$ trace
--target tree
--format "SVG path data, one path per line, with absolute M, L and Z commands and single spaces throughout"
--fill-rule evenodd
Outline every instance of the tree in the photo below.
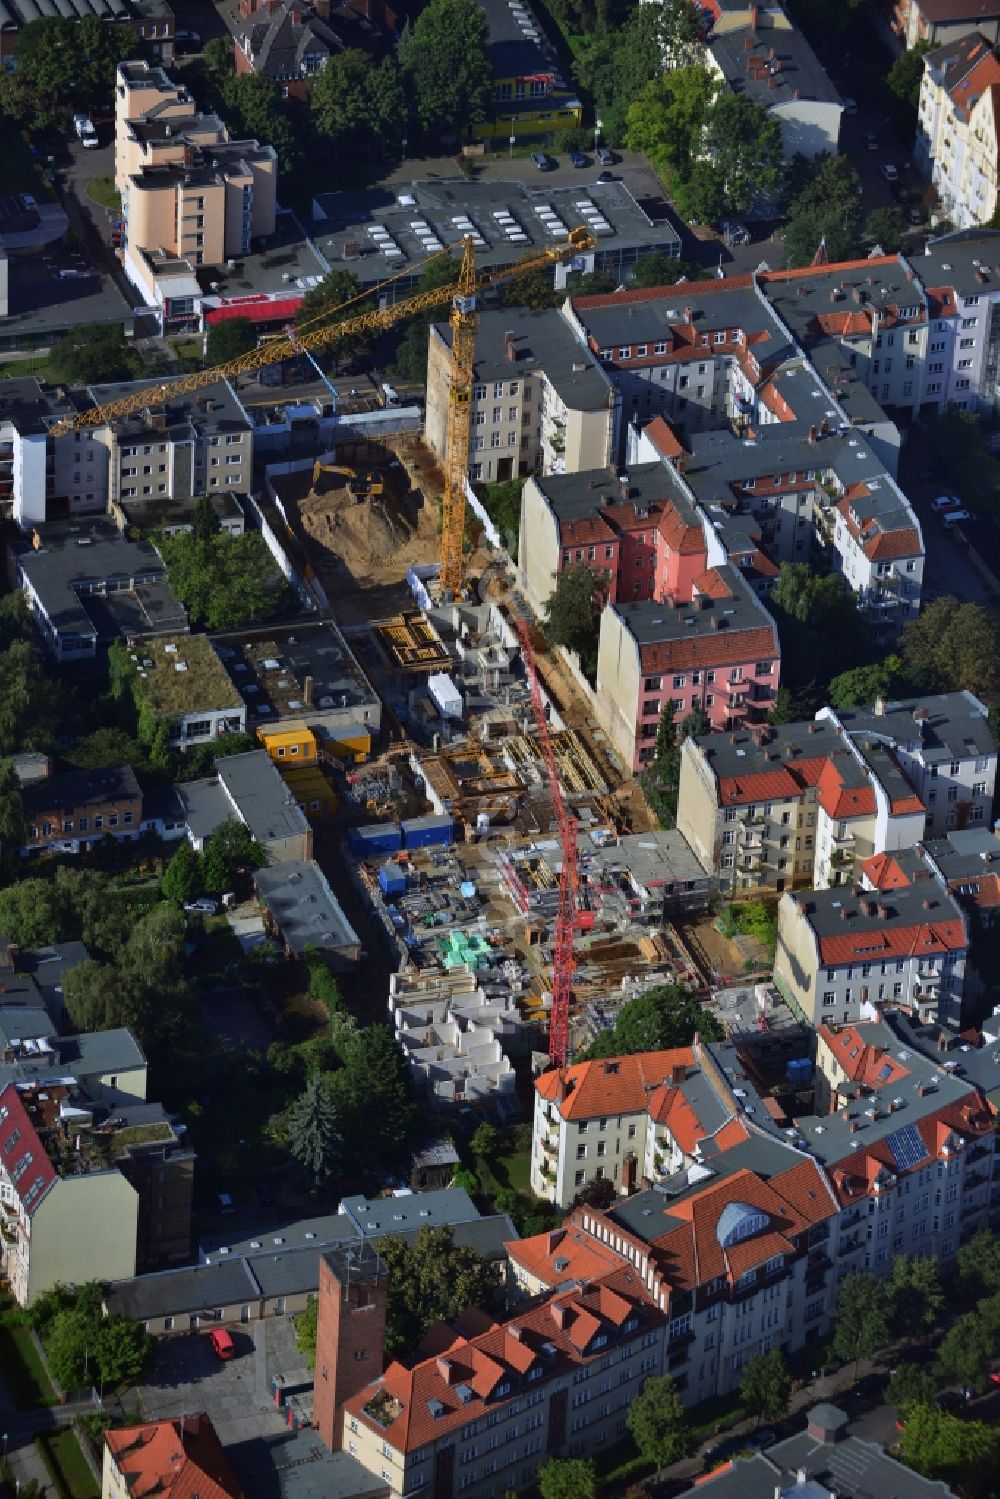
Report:
M 613 1028 L 601 1032 L 585 1054 L 586 1058 L 620 1056 L 688 1046 L 696 1032 L 708 1040 L 722 1039 L 722 1032 L 713 1015 L 703 1008 L 696 994 L 680 986 L 668 983 L 655 986 L 625 1003 L 618 1012 Z
M 140 1322 L 118 1315 L 112 1315 L 95 1328 L 88 1347 L 90 1356 L 93 1360 L 99 1381 L 104 1385 L 115 1386 L 135 1381 L 142 1371 L 152 1346 L 150 1338 Z
M 1000 652 L 1000 629 L 993 614 L 983 606 L 964 602 L 947 595 L 931 600 L 915 619 L 907 623 L 902 632 L 900 653 L 907 676 L 921 692 L 968 690 L 978 695 L 996 692 L 1000 686 L 998 659 Z
M 672 70 L 699 62 L 704 57 L 704 33 L 699 11 L 687 0 L 662 0 L 658 7 L 658 37 L 665 65 Z
M 109 26 L 96 16 L 88 16 L 79 21 L 63 18 L 48 18 L 29 22 L 18 33 L 17 68 L 4 73 L 0 83 L 0 106 L 19 119 L 30 122 L 32 129 L 44 129 L 57 123 L 60 111 L 71 108 L 89 111 L 113 95 L 116 64 L 125 59 L 145 56 L 146 48 L 131 26 Z
M 0 760 L 0 883 L 14 878 L 20 863 L 20 851 L 26 841 L 27 829 L 20 783 L 11 760 Z
M 238 358 L 254 349 L 258 340 L 255 326 L 248 318 L 236 317 L 209 325 L 207 343 L 207 360 L 210 365 L 222 364 Z
M 932 49 L 932 44 L 925 40 L 920 40 L 898 55 L 886 75 L 886 85 L 894 101 L 897 117 L 904 128 L 912 129 L 915 125 L 921 85 L 924 69 L 924 57 Z
M 980 1393 L 987 1387 L 989 1373 L 994 1360 L 997 1340 L 1000 1336 L 1000 1294 L 995 1294 L 980 1303 L 975 1310 L 964 1315 L 948 1329 L 937 1350 L 937 1370 L 943 1379 L 958 1382 Z
M 319 1073 L 314 1073 L 307 1082 L 305 1089 L 287 1114 L 289 1146 L 292 1155 L 309 1173 L 314 1189 L 318 1189 L 331 1175 L 341 1147 L 341 1140 L 337 1111 L 326 1079 Z
M 585 673 L 592 678 L 596 670 L 601 590 L 605 581 L 602 575 L 584 563 L 578 563 L 561 571 L 557 576 L 556 585 L 545 605 L 543 631 L 550 645 L 561 646 L 578 654 Z
M 532 311 L 541 311 L 557 307 L 565 300 L 566 292 L 555 291 L 553 272 L 549 269 L 540 268 L 512 278 L 499 285 L 498 300 L 501 306 L 526 308 Z
M 237 137 L 254 139 L 274 147 L 283 171 L 295 170 L 301 158 L 301 147 L 297 136 L 283 110 L 280 87 L 273 79 L 260 72 L 229 76 L 222 86 L 222 100 L 229 124 Z
M 858 1362 L 861 1358 L 869 1358 L 888 1346 L 892 1337 L 885 1294 L 881 1285 L 873 1276 L 853 1270 L 845 1278 L 841 1286 L 833 1316 L 833 1331 L 831 1346 L 834 1355 L 841 1360 Z
M 965 1494 L 985 1493 L 995 1475 L 998 1458 L 998 1434 L 984 1422 L 963 1420 L 932 1405 L 917 1405 L 908 1411 L 899 1444 L 899 1452 L 903 1461 L 927 1477 L 959 1486 Z
M 423 383 L 426 379 L 428 348 L 428 334 L 431 323 L 440 313 L 429 312 L 408 319 L 401 340 L 397 346 L 393 368 L 403 378 Z M 458 260 L 448 255 L 431 260 L 424 268 L 414 292 L 423 292 L 451 286 L 456 283 L 460 268 Z
M 809 163 L 803 158 L 791 164 L 785 178 L 793 184 L 805 179 L 805 184 L 788 203 L 789 219 L 784 238 L 785 264 L 789 267 L 809 265 L 823 240 L 830 261 L 851 259 L 857 247 L 862 213 L 861 185 L 859 175 L 847 156 L 822 154 Z
M 359 1030 L 344 1026 L 335 1039 L 342 1056 L 342 1068 L 331 1076 L 330 1083 L 340 1113 L 348 1157 L 358 1166 L 384 1170 L 406 1158 L 417 1117 L 417 1106 L 409 1063 L 394 1035 L 386 1025 L 374 1024 Z
M 1000 1238 L 989 1229 L 982 1228 L 958 1249 L 958 1264 L 961 1280 L 978 1295 L 1000 1292 Z M 0 930 L 3 926 L 2 914 L 0 915 Z
M 294 1318 L 295 1341 L 298 1352 L 306 1358 L 307 1364 L 310 1369 L 315 1367 L 318 1314 L 318 1300 L 316 1296 L 309 1296 L 305 1310 Z
M 48 751 L 52 747 L 61 718 L 61 694 L 56 683 L 47 677 L 39 657 L 29 640 L 16 639 L 0 656 L 0 756 L 8 757 L 26 751 Z
M 201 858 L 185 837 L 180 843 L 163 876 L 161 887 L 164 897 L 180 904 L 193 900 L 201 893 L 203 887 Z
M 395 59 L 389 56 L 378 66 L 368 54 L 358 49 L 347 49 L 332 57 L 314 81 L 310 99 L 311 118 L 318 134 L 337 149 L 363 158 L 382 155 L 398 147 L 405 130 L 406 107 L 403 86 Z
M 887 254 L 895 253 L 900 249 L 905 229 L 902 212 L 897 206 L 879 206 L 869 215 L 865 225 L 865 237 Z
M 777 622 L 782 645 L 783 681 L 792 693 L 815 691 L 818 683 L 821 697 L 826 683 L 833 677 L 870 657 L 870 629 L 859 610 L 856 597 L 839 574 L 816 575 L 803 563 L 782 563 L 778 580 L 769 600 L 769 607 Z
M 70 765 L 80 768 L 100 768 L 139 764 L 144 759 L 144 751 L 135 739 L 119 727 L 100 727 L 79 740 L 72 750 L 67 751 L 63 757 Z
M 398 47 L 399 62 L 414 121 L 422 136 L 431 143 L 445 136 L 453 136 L 488 117 L 493 95 L 493 74 L 487 53 L 488 25 L 484 11 L 472 0 L 429 0 L 414 22 L 405 29 Z
M 897 1337 L 905 1337 L 930 1330 L 935 1324 L 945 1301 L 944 1291 L 941 1285 L 938 1261 L 925 1256 L 910 1256 L 901 1253 L 893 1258 L 890 1278 L 887 1287 L 890 1325 Z
M 192 522 L 192 533 L 196 540 L 208 543 L 221 531 L 221 522 L 209 496 L 203 494 L 196 501 Z
M 644 1459 L 656 1464 L 658 1482 L 663 1469 L 686 1455 L 690 1446 L 690 1434 L 686 1425 L 686 1415 L 675 1381 L 668 1376 L 656 1376 L 648 1378 L 640 1394 L 633 1400 L 626 1417 L 627 1425 Z
M 645 85 L 663 72 L 664 44 L 658 6 L 634 6 L 627 15 L 609 18 L 580 42 L 574 64 L 574 74 L 584 90 L 592 95 L 602 123 L 603 138 L 613 144 L 625 141 L 628 109 Z M 687 70 L 676 67 L 675 74 Z M 609 7 L 613 0 L 605 0 Z
M 930 1405 L 933 1401 L 936 1389 L 936 1383 L 932 1376 L 920 1365 L 910 1362 L 905 1362 L 898 1365 L 893 1371 L 887 1389 L 887 1398 L 903 1416 L 913 1406 L 922 1405 Z
M 201 58 L 204 68 L 217 87 L 221 88 L 224 83 L 234 72 L 234 54 L 232 37 L 228 35 L 212 37 L 204 45 Z
M 57 890 L 52 881 L 38 878 L 25 878 L 0 891 L 0 931 L 20 947 L 29 949 L 66 940 L 64 909 Z
M 233 889 L 239 877 L 264 866 L 268 860 L 265 850 L 253 837 L 246 825 L 235 818 L 231 817 L 216 828 L 207 842 L 202 859 L 202 880 L 204 889 L 211 894 L 220 895 Z
M 888 700 L 904 689 L 902 658 L 895 654 L 891 654 L 882 661 L 850 669 L 833 677 L 830 682 L 827 695 L 829 704 L 835 708 L 840 709 L 873 704 L 880 698 Z
M 983 428 L 976 415 L 952 405 L 943 412 L 929 412 L 924 420 L 926 426 L 929 451 L 933 452 L 935 467 L 945 474 L 961 474 L 962 502 L 974 513 L 995 516 L 1000 512 L 1000 466 L 986 444 Z
M 497 1151 L 499 1144 L 499 1133 L 495 1126 L 484 1120 L 477 1127 L 470 1140 L 470 1147 L 474 1155 L 485 1160 L 490 1160 Z
M 653 251 L 639 258 L 635 264 L 630 283 L 632 287 L 646 288 L 674 284 L 683 277 L 689 276 L 693 268 L 688 262 L 673 258 L 659 251 Z
M 682 207 L 686 203 L 692 216 L 705 222 L 717 222 L 725 215 L 744 215 L 760 197 L 766 197 L 779 183 L 782 159 L 781 126 L 775 113 L 743 94 L 724 89 L 716 97 L 708 110 L 697 159 L 692 164 L 687 184 L 682 187 L 678 200 Z
M 191 614 L 192 624 L 209 629 L 236 629 L 285 617 L 299 607 L 295 590 L 281 574 L 261 534 L 253 531 L 235 537 L 221 531 L 206 541 L 189 532 L 157 537 L 157 546 L 163 558 L 172 589 Z
M 64 1390 L 78 1388 L 83 1385 L 88 1373 L 88 1341 L 91 1331 L 91 1323 L 81 1312 L 72 1307 L 67 1307 L 56 1314 L 49 1326 L 44 1342 L 47 1359 L 55 1379 Z
M 351 272 L 342 268 L 334 268 L 315 286 L 305 294 L 296 320 L 301 323 L 311 322 L 320 315 L 356 298 L 360 289 L 358 278 Z M 345 310 L 344 316 L 352 315 L 354 308 Z
M 656 170 L 674 193 L 682 193 L 694 170 L 703 136 L 719 85 L 703 66 L 688 66 L 663 75 L 654 75 L 633 94 L 627 112 L 624 143 L 632 149 L 645 152 Z
M 589 1206 L 600 1211 L 607 1211 L 617 1199 L 617 1192 L 613 1182 L 606 1178 L 595 1178 L 585 1184 L 575 1196 L 571 1205 L 571 1210 L 578 1207 Z
M 54 343 L 50 355 L 50 361 L 59 371 L 64 380 L 73 384 L 89 384 L 95 381 L 121 381 L 133 379 L 139 370 L 139 363 L 134 349 L 126 339 L 120 325 L 94 324 L 73 328 Z
M 378 1252 L 388 1273 L 388 1296 L 386 1346 L 390 1353 L 412 1353 L 429 1326 L 437 1320 L 450 1321 L 471 1307 L 491 1305 L 497 1298 L 496 1277 L 490 1265 L 467 1246 L 455 1246 L 451 1228 L 424 1225 L 412 1243 L 393 1235 L 379 1241 Z
M 791 1391 L 792 1381 L 780 1349 L 773 1349 L 768 1352 L 751 1358 L 742 1372 L 740 1390 L 740 1402 L 747 1411 L 757 1417 L 758 1425 L 762 1419 L 776 1420 L 786 1411 Z
M 538 1487 L 542 1499 L 597 1499 L 598 1491 L 594 1460 L 587 1458 L 551 1458 L 544 1463 L 538 1473 Z

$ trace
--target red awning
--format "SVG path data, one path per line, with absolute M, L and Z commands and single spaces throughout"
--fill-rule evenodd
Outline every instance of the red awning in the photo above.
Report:
M 244 318 L 254 323 L 292 320 L 302 306 L 303 296 L 298 296 L 272 299 L 261 296 L 237 299 L 205 311 L 205 321 L 209 326 L 236 318 Z

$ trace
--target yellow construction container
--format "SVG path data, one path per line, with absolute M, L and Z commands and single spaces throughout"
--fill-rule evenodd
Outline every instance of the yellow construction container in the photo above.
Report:
M 350 726 L 339 730 L 334 728 L 329 731 L 324 746 L 328 753 L 338 759 L 351 761 L 356 764 L 362 764 L 370 755 L 372 743 L 370 730 L 361 726 Z
M 257 736 L 262 746 L 279 768 L 286 766 L 315 765 L 318 761 L 318 742 L 315 734 L 303 720 L 287 720 L 279 726 L 258 726 Z
M 280 770 L 282 777 L 301 809 L 310 821 L 331 816 L 336 812 L 339 803 L 339 798 L 334 788 L 318 765 L 295 767 L 280 764 Z

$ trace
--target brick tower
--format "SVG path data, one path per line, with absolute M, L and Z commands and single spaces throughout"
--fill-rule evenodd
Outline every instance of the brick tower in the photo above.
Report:
M 322 1439 L 332 1451 L 341 1449 L 341 1412 L 344 1402 L 382 1374 L 383 1368 L 388 1286 L 386 1270 L 373 1247 L 364 1242 L 357 1246 L 326 1251 L 321 1257 L 317 1312 L 317 1334 L 313 1405 L 314 1419 Z

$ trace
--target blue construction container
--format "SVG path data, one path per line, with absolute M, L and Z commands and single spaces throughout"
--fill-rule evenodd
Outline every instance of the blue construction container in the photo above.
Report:
M 786 1072 L 788 1080 L 792 1083 L 800 1086 L 810 1084 L 813 1074 L 813 1062 L 807 1058 L 791 1059 L 787 1064 Z
M 379 870 L 379 883 L 384 894 L 392 896 L 399 896 L 405 894 L 406 888 L 406 876 L 399 866 L 388 862 Z
M 455 827 L 454 818 L 448 814 L 424 816 L 405 821 L 401 824 L 404 846 L 409 849 L 451 845 L 454 841 Z
M 402 847 L 402 832 L 398 823 L 381 823 L 351 828 L 348 835 L 349 845 L 354 852 L 363 857 L 372 857 L 378 854 L 388 854 L 398 852 Z

